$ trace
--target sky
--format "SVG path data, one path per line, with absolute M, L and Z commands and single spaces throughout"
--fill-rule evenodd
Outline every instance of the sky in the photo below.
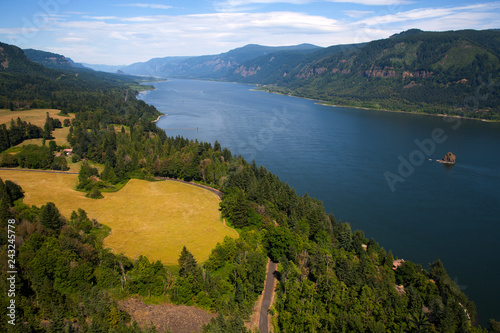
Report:
M 333 45 L 357 43 L 386 38 L 393 34 L 413 28 L 429 31 L 472 29 L 500 29 L 500 1 L 442 0 L 271 0 L 154 0 L 142 2 L 138 0 L 1 0 L 0 13 L 0 41 L 24 48 L 32 48 L 61 54 L 75 61 L 92 64 L 125 65 L 157 57 L 176 56 L 191 56 L 217 54 L 248 44 L 278 46 L 308 43 L 324 47 Z

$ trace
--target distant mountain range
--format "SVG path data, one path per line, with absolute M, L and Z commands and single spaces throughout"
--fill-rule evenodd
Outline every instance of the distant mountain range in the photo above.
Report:
M 205 79 L 257 84 L 269 91 L 316 99 L 332 104 L 404 111 L 459 115 L 477 118 L 500 120 L 500 30 L 469 30 L 438 32 L 428 32 L 412 29 L 387 38 L 366 43 L 333 46 L 324 48 L 309 44 L 279 47 L 271 47 L 252 44 L 216 55 L 156 58 L 122 67 L 110 66 L 87 65 L 92 68 L 132 75 L 171 78 Z M 31 60 L 53 68 L 81 68 L 85 67 L 61 55 L 35 50 L 23 50 Z
M 136 63 L 119 69 L 126 74 L 155 76 L 162 77 L 175 77 L 205 79 L 224 79 L 228 73 L 235 71 L 244 63 L 263 56 L 280 52 L 295 52 L 299 54 L 309 54 L 322 48 L 309 44 L 304 44 L 292 46 L 273 47 L 251 44 L 238 48 L 234 49 L 228 52 L 216 55 L 211 55 L 192 57 L 175 57 L 155 58 L 145 62 Z

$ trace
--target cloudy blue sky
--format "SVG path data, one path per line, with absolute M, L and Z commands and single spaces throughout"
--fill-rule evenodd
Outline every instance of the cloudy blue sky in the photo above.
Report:
M 410 28 L 437 31 L 467 29 L 483 29 L 500 28 L 500 1 L 440 0 L 280 0 L 194 0 L 153 0 L 149 2 L 138 0 L 27 0 L 7 1 L 3 0 L 0 13 L 0 41 L 26 48 L 34 48 L 63 54 L 78 62 L 98 64 L 120 65 L 167 56 L 217 54 L 251 43 L 276 46 L 310 43 L 322 46 L 361 42 L 384 38 Z

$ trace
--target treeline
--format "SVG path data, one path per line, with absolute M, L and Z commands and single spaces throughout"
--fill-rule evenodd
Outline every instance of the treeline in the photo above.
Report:
M 13 119 L 11 120 L 9 129 L 5 124 L 0 124 L 0 151 L 1 152 L 26 140 L 30 139 L 41 138 L 43 133 L 43 129 L 37 126 L 22 120 L 18 117 L 16 121 Z
M 56 118 L 51 118 L 47 112 L 46 120 L 43 129 L 37 126 L 22 120 L 18 117 L 16 121 L 12 119 L 8 128 L 6 124 L 0 124 L 0 152 L 4 151 L 13 146 L 15 146 L 21 143 L 25 140 L 31 139 L 42 138 L 46 140 L 52 139 L 52 131 L 57 128 L 62 128 L 62 124 L 60 120 Z M 69 126 L 69 119 L 65 122 L 65 126 Z

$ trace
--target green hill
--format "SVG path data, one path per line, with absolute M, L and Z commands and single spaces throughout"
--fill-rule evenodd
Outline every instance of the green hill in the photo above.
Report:
M 320 100 L 334 104 L 437 114 L 450 114 L 478 118 L 500 120 L 500 32 L 491 30 L 475 31 L 424 32 L 419 30 L 412 30 L 388 38 L 364 44 L 339 46 L 318 51 L 308 56 L 283 54 L 264 57 L 244 63 L 241 67 L 240 73 L 234 72 L 228 75 L 228 79 L 243 82 L 265 84 L 267 90 Z
M 145 103 L 134 98 L 126 98 L 130 96 L 134 96 L 137 92 L 133 87 L 137 87 L 139 83 L 138 78 L 133 76 L 106 73 L 84 68 L 75 68 L 62 61 L 63 56 L 42 52 L 28 51 L 34 58 L 43 63 L 47 57 L 57 56 L 55 62 L 58 69 L 48 68 L 41 64 L 32 62 L 21 49 L 16 46 L 0 43 L 0 108 L 15 110 L 20 110 L 38 108 L 46 108 L 59 109 L 64 113 L 74 113 L 90 109 L 102 109 L 119 108 L 119 113 L 131 115 L 136 113 L 130 110 L 131 104 L 136 105 L 135 110 L 143 110 L 137 116 L 155 119 L 159 114 L 157 110 L 145 110 Z
M 32 49 L 23 49 L 25 55 L 32 61 L 43 65 L 50 68 L 60 69 L 86 68 L 82 65 L 76 63 L 71 59 L 59 54 L 48 52 Z

